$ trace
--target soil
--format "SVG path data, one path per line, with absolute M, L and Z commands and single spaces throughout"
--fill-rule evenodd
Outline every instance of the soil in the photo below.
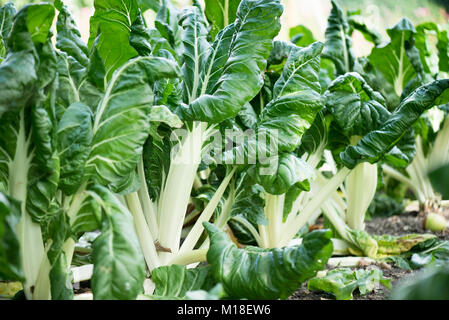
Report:
M 388 234 L 397 236 L 415 233 L 421 234 L 426 233 L 432 233 L 423 229 L 423 216 L 416 212 L 408 212 L 401 215 L 387 218 L 377 218 L 366 222 L 366 231 L 372 234 L 380 235 L 384 234 Z M 418 271 L 404 270 L 386 263 L 380 263 L 380 264 L 368 266 L 363 268 L 379 268 L 382 270 L 384 277 L 390 278 L 393 288 L 402 280 L 408 277 L 412 277 Z M 288 300 L 324 300 L 335 299 L 331 294 L 316 292 L 312 292 L 307 289 L 307 283 L 304 283 Z M 353 294 L 354 300 L 388 300 L 391 291 L 381 285 L 372 292 L 362 297 L 357 289 Z M 449 233 L 447 230 L 442 233 L 433 233 L 443 240 L 449 240 Z

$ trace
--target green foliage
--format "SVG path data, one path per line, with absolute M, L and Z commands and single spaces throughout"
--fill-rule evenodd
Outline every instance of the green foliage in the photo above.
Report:
M 262 299 L 285 299 L 297 289 L 301 283 L 314 276 L 316 272 L 323 269 L 332 253 L 333 247 L 330 239 L 331 231 L 317 231 L 306 235 L 301 246 L 286 247 L 281 249 L 263 249 L 255 247 L 247 247 L 243 249 L 238 249 L 228 236 L 213 225 L 205 223 L 205 227 L 209 234 L 211 241 L 211 246 L 208 252 L 207 258 L 216 281 L 221 282 L 229 296 L 235 298 Z
M 347 268 L 339 268 L 328 271 L 324 277 L 316 277 L 309 280 L 307 284 L 308 289 L 312 291 L 322 291 L 333 294 L 337 300 L 353 300 L 353 293 L 357 288 L 362 296 L 371 292 L 375 289 L 377 285 L 381 284 L 390 289 L 392 288 L 390 279 L 383 277 L 383 272 L 379 269 L 360 269 L 354 270 Z

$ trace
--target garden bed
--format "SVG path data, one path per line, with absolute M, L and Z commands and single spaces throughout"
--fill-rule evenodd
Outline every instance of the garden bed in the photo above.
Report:
M 369 233 L 378 235 L 387 234 L 399 236 L 414 233 L 431 233 L 423 228 L 423 217 L 417 212 L 407 212 L 399 216 L 395 216 L 384 218 L 377 218 L 366 222 L 366 229 Z M 405 270 L 388 263 L 381 263 L 359 268 L 380 268 L 384 276 L 391 279 L 391 283 L 394 288 L 400 281 L 406 277 L 411 277 L 420 270 Z M 323 292 L 312 292 L 307 289 L 307 281 L 288 300 L 319 300 L 334 299 L 333 295 Z M 354 293 L 354 300 L 388 300 L 391 291 L 382 286 L 380 286 L 367 295 L 361 296 L 357 290 Z M 443 240 L 449 240 L 449 233 L 447 230 L 442 233 L 433 233 Z

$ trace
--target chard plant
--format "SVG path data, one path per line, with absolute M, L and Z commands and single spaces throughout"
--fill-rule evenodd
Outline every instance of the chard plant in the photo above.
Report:
M 93 42 L 89 45 L 84 44 L 69 12 L 62 2 L 54 3 L 59 12 L 57 23 L 56 48 L 52 46 L 50 29 L 55 15 L 55 7 L 50 4 L 27 5 L 14 16 L 12 5 L 1 8 L 12 14 L 5 14 L 5 24 L 10 26 L 5 58 L 0 67 L 2 86 L 1 124 L 7 134 L 1 140 L 1 172 L 4 200 L 14 204 L 9 208 L 10 215 L 17 214 L 16 200 L 20 205 L 20 220 L 15 229 L 20 252 L 8 252 L 8 256 L 20 255 L 20 273 L 7 280 L 22 280 L 26 299 L 73 299 L 72 278 L 70 268 L 76 241 L 85 231 L 101 230 L 101 234 L 93 243 L 93 273 L 91 281 L 94 299 L 133 299 L 142 291 L 145 274 L 144 261 L 134 229 L 132 216 L 117 194 L 130 192 L 136 186 L 135 169 L 152 126 L 176 117 L 164 106 L 154 106 L 154 84 L 164 78 L 176 78 L 180 73 L 178 66 L 168 58 L 150 55 L 145 57 L 132 56 L 132 46 L 127 47 L 129 54 L 125 60 L 117 48 L 110 48 L 112 38 L 120 34 L 125 38 L 124 47 L 129 43 L 130 33 L 125 23 L 137 19 L 136 1 L 96 3 L 97 12 L 101 13 L 101 19 L 95 14 L 91 21 Z M 116 12 L 121 10 L 124 21 L 117 19 Z M 11 73 L 22 74 L 21 78 L 11 77 Z M 114 35 L 106 31 L 116 28 Z M 135 12 L 127 11 L 134 6 Z
M 168 100 L 172 100 L 172 106 L 183 122 L 185 131 L 172 131 L 170 135 L 175 141 L 153 139 L 147 142 L 138 172 L 142 187 L 139 191 L 125 196 L 128 207 L 133 214 L 136 222 L 136 230 L 139 237 L 149 270 L 168 264 L 189 262 L 207 248 L 203 246 L 200 252 L 192 250 L 198 247 L 203 228 L 202 223 L 210 218 L 236 170 L 229 170 L 211 201 L 196 220 L 195 224 L 181 245 L 182 230 L 194 183 L 198 180 L 198 170 L 209 139 L 227 119 L 232 119 L 258 92 L 262 84 L 262 74 L 272 47 L 272 39 L 280 31 L 279 17 L 283 11 L 278 1 L 266 0 L 249 1 L 245 0 L 225 13 L 229 15 L 220 18 L 210 17 L 212 30 L 221 30 L 214 35 L 215 40 L 209 43 L 209 28 L 200 6 L 194 5 L 179 12 L 167 2 L 158 13 L 159 19 L 166 19 L 156 25 L 171 25 L 165 15 L 161 14 L 161 10 L 168 10 L 170 18 L 178 17 L 180 25 L 172 24 L 180 40 L 165 39 L 173 53 L 181 52 L 176 58 L 183 73 L 182 81 L 170 84 L 172 93 L 168 92 Z M 206 15 L 210 6 L 213 2 L 206 2 Z M 181 41 L 180 48 L 172 47 Z M 155 166 L 161 166 L 156 173 Z
M 446 80 L 434 81 L 415 90 L 392 112 L 388 111 L 386 99 L 379 93 L 373 90 L 363 76 L 351 70 L 359 70 L 365 74 L 361 60 L 356 60 L 351 52 L 350 28 L 343 13 L 334 1 L 326 36 L 326 43 L 322 57 L 333 61 L 338 77 L 329 84 L 323 96 L 326 107 L 313 125 L 296 146 L 305 164 L 309 165 L 309 172 L 316 171 L 306 176 L 304 166 L 302 170 L 302 182 L 309 178 L 311 187 L 281 190 L 276 196 L 280 183 L 272 177 L 256 180 L 265 190 L 263 197 L 265 202 L 264 215 L 269 222 L 259 223 L 256 228 L 241 216 L 230 220 L 238 234 L 245 228 L 262 247 L 281 247 L 287 245 L 308 222 L 317 218 L 322 211 L 342 238 L 352 251 L 372 257 L 383 254 L 385 244 L 364 232 L 365 214 L 376 192 L 378 171 L 377 165 L 379 161 L 404 165 L 410 162 L 414 154 L 412 133 L 409 129 L 424 111 L 445 101 Z M 320 171 L 321 159 L 326 148 L 330 148 L 339 167 L 330 179 L 326 179 Z M 283 58 L 288 57 L 284 71 L 288 70 L 291 57 L 290 44 L 278 43 L 272 56 Z M 289 177 L 296 177 L 294 167 L 289 165 Z M 264 113 L 272 102 L 258 107 Z M 410 111 L 418 104 L 421 109 L 413 115 Z M 379 137 L 391 134 L 388 140 L 380 141 Z M 284 140 L 289 142 L 296 141 L 297 136 Z M 266 241 L 266 229 L 270 230 L 268 238 L 274 238 Z M 318 81 L 317 71 L 313 80 Z M 343 197 L 336 192 L 340 189 Z M 278 144 L 284 143 L 281 137 Z M 398 240 L 389 239 L 398 244 Z M 266 91 L 271 91 L 268 84 Z M 274 72 L 280 68 L 273 67 Z M 255 172 L 249 168 L 248 173 Z
M 413 88 L 435 79 L 442 79 L 447 77 L 448 67 L 448 60 L 447 47 L 448 39 L 447 32 L 440 29 L 435 23 L 424 23 L 414 27 L 409 20 L 404 19 L 395 26 L 387 31 L 391 39 L 390 43 L 386 47 L 375 48 L 369 58 L 369 64 L 373 67 L 376 77 L 385 78 L 387 84 L 386 89 L 390 84 L 396 94 L 395 100 L 403 100 Z M 386 176 L 397 180 L 406 185 L 415 195 L 421 206 L 430 208 L 441 205 L 441 195 L 434 191 L 427 176 L 429 172 L 447 163 L 448 148 L 447 141 L 449 123 L 446 119 L 446 114 L 435 107 L 424 114 L 414 127 L 416 144 L 416 150 L 411 153 L 411 163 L 406 165 L 396 162 L 390 162 L 382 165 L 383 172 Z M 397 107 L 391 101 L 390 107 Z M 387 56 L 394 58 L 385 60 Z M 392 97 L 391 93 L 384 96 Z M 444 110 L 444 105 L 439 107 Z

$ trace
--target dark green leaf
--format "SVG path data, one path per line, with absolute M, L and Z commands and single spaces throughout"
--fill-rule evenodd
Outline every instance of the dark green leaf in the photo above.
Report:
M 91 193 L 102 209 L 101 235 L 95 240 L 93 245 L 94 269 L 91 281 L 94 299 L 120 300 L 135 299 L 143 290 L 143 284 L 145 276 L 145 264 L 143 256 L 141 252 L 140 245 L 134 230 L 132 215 L 128 211 L 116 198 L 109 190 L 97 185 L 90 188 Z
M 282 248 L 283 249 L 263 249 L 249 246 L 239 250 L 226 234 L 210 223 L 204 223 L 205 228 L 209 234 L 211 244 L 206 258 L 211 266 L 211 271 L 217 281 L 221 283 L 230 297 L 235 298 L 260 299 L 284 299 L 291 295 L 306 280 L 316 275 L 316 272 L 323 269 L 332 253 L 333 247 L 331 240 L 331 231 L 318 231 L 307 234 L 304 238 L 302 245 Z
M 369 133 L 362 138 L 356 146 L 350 146 L 341 154 L 341 158 L 346 167 L 352 168 L 359 163 L 366 161 L 372 163 L 377 162 L 399 142 L 404 135 L 413 125 L 421 115 L 425 111 L 436 105 L 447 103 L 449 92 L 449 80 L 438 80 L 420 87 L 407 97 L 391 115 L 382 127 Z
M 175 265 L 164 266 L 154 269 L 152 273 L 152 279 L 155 284 L 155 290 L 153 295 L 159 299 L 186 299 L 186 295 L 189 291 L 202 290 L 209 290 L 213 287 L 214 283 L 213 279 L 210 274 L 210 267 L 200 267 L 188 269 L 185 266 Z
M 19 280 L 23 280 L 24 278 L 22 267 L 20 251 L 20 246 L 16 230 L 21 216 L 21 210 L 20 203 L 8 197 L 4 194 L 0 192 L 0 279 L 4 281 Z

